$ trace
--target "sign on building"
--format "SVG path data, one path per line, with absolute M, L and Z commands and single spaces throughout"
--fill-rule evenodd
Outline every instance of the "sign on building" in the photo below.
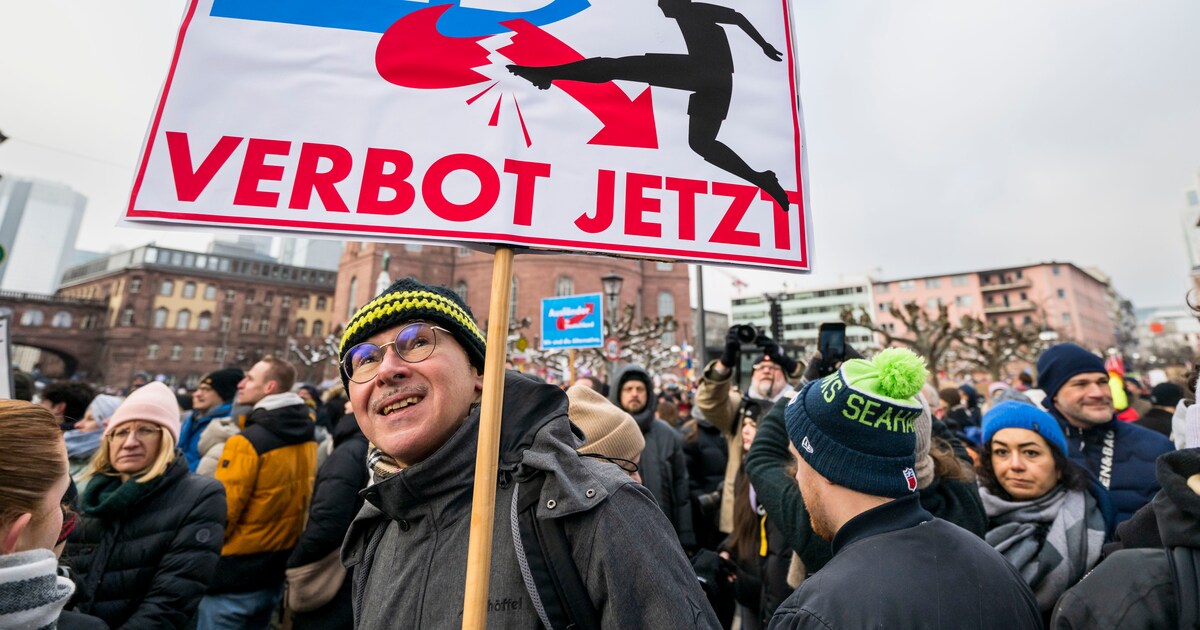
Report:
M 534 248 L 802 270 L 810 269 L 811 233 L 796 63 L 788 5 L 783 0 L 594 2 L 583 0 L 495 0 L 330 2 L 322 0 L 192 0 L 186 10 L 174 58 L 149 130 L 125 218 L 130 220 L 413 241 L 449 242 L 478 247 L 500 244 Z
M 588 294 L 542 299 L 542 334 L 541 349 L 595 348 L 604 346 L 602 306 L 602 298 L 600 293 Z

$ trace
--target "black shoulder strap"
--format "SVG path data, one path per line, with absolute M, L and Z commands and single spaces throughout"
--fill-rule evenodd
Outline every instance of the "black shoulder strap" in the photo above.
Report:
M 1178 628 L 1194 629 L 1200 626 L 1200 561 L 1197 550 L 1189 547 L 1170 547 L 1166 550 L 1175 587 L 1179 623 Z
M 600 630 L 599 616 L 592 603 L 585 584 L 574 562 L 564 526 L 560 519 L 537 519 L 537 508 L 545 475 L 537 475 L 532 479 L 518 485 L 518 523 L 520 538 L 530 573 L 546 618 L 550 621 L 551 630 Z

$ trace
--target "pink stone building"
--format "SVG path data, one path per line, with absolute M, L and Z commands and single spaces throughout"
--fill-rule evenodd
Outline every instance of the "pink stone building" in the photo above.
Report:
M 895 328 L 898 334 L 903 332 L 903 325 L 890 315 L 888 306 L 914 302 L 928 309 L 934 309 L 940 304 L 946 304 L 952 322 L 966 315 L 984 319 L 991 324 L 1035 325 L 1057 334 L 1059 339 L 1073 341 L 1101 354 L 1116 343 L 1116 326 L 1110 306 L 1108 285 L 1072 263 L 1051 261 L 1032 265 L 999 268 L 954 274 L 928 276 L 876 282 L 873 290 L 875 317 L 880 324 Z

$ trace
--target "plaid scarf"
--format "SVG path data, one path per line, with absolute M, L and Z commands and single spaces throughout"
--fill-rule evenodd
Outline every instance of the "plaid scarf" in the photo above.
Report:
M 368 485 L 373 485 L 380 482 L 397 473 L 403 468 L 394 458 L 389 456 L 376 447 L 373 443 L 369 443 L 369 447 L 367 457 L 367 465 L 370 472 L 370 477 Z
M 43 630 L 55 628 L 62 610 L 74 592 L 74 585 L 68 578 L 57 576 L 57 561 L 52 551 L 45 549 L 37 549 L 29 551 L 0 555 L 0 628 L 27 628 Z
M 989 522 L 989 530 L 985 537 L 986 541 L 1005 557 L 1021 574 L 1034 593 L 1042 611 L 1049 611 L 1068 587 L 1076 583 L 1098 562 L 1105 535 L 1105 522 L 1095 499 L 1087 491 L 1068 491 L 1061 484 L 1042 497 L 1031 501 L 1008 501 L 993 495 L 982 486 L 979 491 Z

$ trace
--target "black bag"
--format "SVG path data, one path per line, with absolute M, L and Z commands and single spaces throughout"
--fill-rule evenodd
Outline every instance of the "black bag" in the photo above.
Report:
M 516 487 L 519 536 L 514 536 L 518 559 L 529 572 L 535 592 L 530 592 L 531 599 L 541 604 L 540 610 L 549 621 L 551 630 L 600 630 L 600 617 L 592 603 L 585 584 L 574 562 L 562 519 L 538 519 L 536 510 L 545 476 L 538 475 Z M 531 582 L 526 581 L 527 591 Z

